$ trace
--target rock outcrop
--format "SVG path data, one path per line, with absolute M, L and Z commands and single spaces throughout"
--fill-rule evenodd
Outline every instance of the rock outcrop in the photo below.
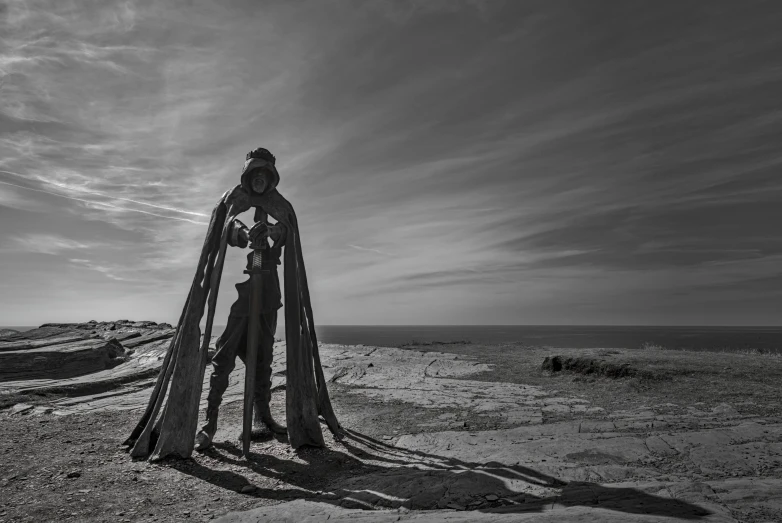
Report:
M 125 351 L 121 344 L 115 340 L 91 339 L 83 339 L 55 345 L 42 347 L 0 351 L 0 381 L 23 380 L 46 378 L 67 378 L 87 374 L 116 366 L 125 361 Z
M 126 320 L 118 322 L 91 322 L 76 324 L 60 324 L 50 323 L 27 332 L 12 332 L 0 337 L 0 382 L 11 382 L 35 380 L 58 380 L 74 378 L 112 369 L 129 361 L 132 355 L 143 346 L 170 338 L 174 331 L 168 324 L 157 324 L 153 322 L 130 322 Z M 88 382 L 95 382 L 92 377 Z
M 550 372 L 558 372 L 565 371 L 579 374 L 616 379 L 616 378 L 635 377 L 646 379 L 665 379 L 669 376 L 658 374 L 645 370 L 640 370 L 633 367 L 627 363 L 615 363 L 599 359 L 584 357 L 565 357 L 557 355 L 545 357 L 540 369 Z

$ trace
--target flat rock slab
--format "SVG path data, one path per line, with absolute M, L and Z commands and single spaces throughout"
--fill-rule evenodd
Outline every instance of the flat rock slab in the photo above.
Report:
M 163 330 L 158 330 L 141 336 L 129 338 L 127 336 L 122 343 L 127 349 L 134 349 L 138 347 L 152 342 L 171 338 L 175 333 L 175 329 L 165 329 Z
M 495 522 L 504 523 L 550 521 L 563 523 L 588 522 L 605 522 L 612 523 L 635 522 L 669 522 L 676 521 L 735 522 L 736 520 L 725 514 L 707 514 L 695 517 L 688 515 L 681 517 L 671 514 L 655 514 L 656 506 L 650 506 L 647 513 L 643 513 L 643 508 L 612 509 L 598 507 L 554 505 L 547 507 L 520 507 L 509 513 L 487 512 L 476 510 L 463 511 L 457 510 L 417 511 L 372 511 L 344 508 L 326 503 L 303 500 L 299 500 L 270 507 L 259 508 L 244 512 L 233 512 L 216 519 L 220 523 L 257 523 L 269 521 L 284 523 L 312 523 L 325 521 L 334 522 L 352 522 L 381 523 L 402 521 L 466 523 L 473 522 Z
M 325 345 L 322 350 L 325 377 L 328 381 L 351 386 L 351 393 L 364 395 L 382 401 L 400 401 L 426 408 L 451 408 L 466 409 L 510 423 L 541 423 L 546 412 L 582 413 L 597 413 L 603 409 L 591 407 L 585 399 L 552 397 L 539 387 L 517 384 L 467 380 L 462 377 L 491 370 L 492 366 L 476 362 L 472 358 L 445 353 L 416 351 L 392 348 L 370 347 L 352 347 Z
M 715 471 L 720 475 L 736 474 L 757 476 L 767 473 L 770 466 L 782 473 L 782 424 L 763 424 L 747 421 L 735 426 L 690 433 L 674 434 L 578 433 L 578 421 L 482 432 L 440 432 L 403 436 L 395 443 L 398 447 L 428 455 L 471 463 L 493 463 L 499 466 L 513 466 L 522 464 L 548 476 L 567 481 L 619 481 L 640 477 L 648 478 L 669 477 L 669 472 L 658 468 L 656 464 L 663 458 L 677 452 L 676 461 L 687 465 L 688 470 L 705 477 Z M 663 441 L 672 440 L 665 447 L 649 445 L 649 441 L 656 438 Z
M 0 352 L 7 351 L 15 351 L 33 349 L 82 340 L 90 339 L 90 335 L 83 332 L 72 332 L 43 338 L 31 339 L 19 339 L 12 341 L 0 341 Z
M 0 381 L 28 380 L 42 378 L 67 378 L 91 373 L 116 366 L 124 361 L 125 351 L 121 344 L 113 340 L 94 339 L 78 340 L 36 348 L 0 351 Z
M 782 478 L 754 477 L 747 477 L 711 481 L 707 482 L 722 502 L 734 509 L 740 511 L 752 512 L 760 509 L 766 512 L 780 514 L 782 510 Z

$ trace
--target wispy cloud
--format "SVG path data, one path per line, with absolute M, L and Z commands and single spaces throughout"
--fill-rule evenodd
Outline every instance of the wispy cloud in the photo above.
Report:
M 128 281 L 128 279 L 117 274 L 119 272 L 117 268 L 108 267 L 96 264 L 86 259 L 73 258 L 68 260 L 74 264 L 82 266 L 86 268 L 100 273 L 113 280 L 120 281 Z
M 385 256 L 391 256 L 391 254 L 390 254 L 378 249 L 371 248 L 359 246 L 358 245 L 348 244 L 347 246 L 358 251 L 369 252 L 382 255 Z
M 10 242 L 10 249 L 23 252 L 49 254 L 57 254 L 66 251 L 75 251 L 91 249 L 98 247 L 100 243 L 86 243 L 59 236 L 43 234 L 28 234 L 20 236 L 12 236 L 9 238 Z
M 133 212 L 145 214 L 152 216 L 202 225 L 208 224 L 208 222 L 193 220 L 176 216 L 164 215 L 143 210 L 125 207 L 121 207 L 108 203 L 69 196 L 55 192 L 32 188 L 3 181 L 0 181 L 0 184 L 11 186 L 29 191 L 38 192 L 67 199 L 84 203 L 93 208 L 111 210 L 122 212 Z M 70 188 L 72 192 L 81 193 L 104 198 L 110 200 L 125 201 L 129 202 L 179 213 L 200 216 L 209 216 L 202 213 L 189 212 L 177 209 L 154 205 L 123 198 L 119 198 L 90 191 L 86 191 Z M 69 190 L 69 188 L 58 184 L 52 184 L 62 189 Z

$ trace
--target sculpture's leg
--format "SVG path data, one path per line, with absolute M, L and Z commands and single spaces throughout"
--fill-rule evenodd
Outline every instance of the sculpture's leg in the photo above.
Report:
M 213 370 L 210 379 L 210 387 L 207 399 L 206 422 L 196 437 L 196 450 L 203 450 L 211 445 L 217 426 L 217 418 L 220 404 L 229 383 L 229 377 L 235 366 L 235 360 L 237 353 L 246 341 L 246 318 L 230 316 L 225 330 L 216 343 L 217 350 L 212 360 Z
M 258 349 L 258 364 L 256 368 L 255 407 L 255 415 L 256 421 L 265 425 L 271 431 L 278 434 L 285 434 L 287 431 L 286 427 L 276 422 L 272 416 L 270 408 L 271 390 L 271 379 L 274 344 L 274 336 L 276 328 L 277 312 L 274 311 L 261 315 L 261 330 L 260 343 Z

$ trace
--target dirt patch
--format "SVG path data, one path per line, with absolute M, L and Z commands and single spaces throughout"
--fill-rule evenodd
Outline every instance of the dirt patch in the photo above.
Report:
M 313 497 L 331 481 L 358 473 L 364 465 L 342 452 L 326 449 L 303 448 L 295 452 L 285 440 L 268 439 L 254 442 L 252 460 L 243 460 L 240 455 L 239 431 L 242 405 L 232 404 L 221 408 L 221 425 L 215 448 L 186 460 L 166 460 L 159 463 L 132 460 L 121 443 L 138 420 L 139 412 L 101 412 L 88 415 L 44 416 L 0 415 L 0 521 L 28 522 L 49 521 L 206 521 L 229 511 L 277 503 L 295 498 Z M 274 393 L 272 404 L 274 414 L 284 420 L 284 393 Z

